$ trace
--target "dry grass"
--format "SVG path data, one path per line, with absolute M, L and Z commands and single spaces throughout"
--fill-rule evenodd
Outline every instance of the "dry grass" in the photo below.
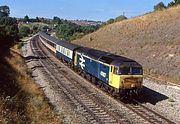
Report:
M 111 52 L 120 55 L 126 56 L 130 58 L 134 59 L 139 62 L 144 66 L 145 72 L 154 76 L 157 76 L 171 82 L 180 83 L 180 74 L 179 72 L 180 68 L 179 63 L 180 49 L 180 6 L 176 6 L 178 7 L 171 8 L 163 11 L 159 11 L 141 16 L 133 19 L 125 20 L 121 22 L 114 23 L 104 27 L 95 32 L 73 42 L 81 45 Z
M 1 96 L 0 97 L 0 123 L 40 123 L 47 124 L 52 123 L 50 124 L 62 123 L 62 118 L 55 113 L 52 106 L 49 103 L 47 99 L 37 85 L 32 80 L 30 76 L 25 63 L 22 57 L 20 56 L 15 52 L 9 52 L 11 53 L 7 56 L 5 58 L 0 65 L 0 70 L 4 72 L 4 78 L 0 77 L 0 83 L 1 87 L 4 87 L 4 89 L 0 89 Z

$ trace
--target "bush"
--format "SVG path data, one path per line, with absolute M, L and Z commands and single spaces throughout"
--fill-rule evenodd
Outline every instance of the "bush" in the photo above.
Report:
M 115 22 L 122 21 L 128 19 L 126 16 L 122 15 L 120 16 L 118 16 L 115 20 Z
M 114 19 L 109 19 L 106 23 L 106 24 L 110 24 L 114 23 Z
M 22 37 L 27 37 L 30 33 L 31 31 L 29 27 L 27 26 L 21 26 L 19 29 L 19 37 L 24 38 Z

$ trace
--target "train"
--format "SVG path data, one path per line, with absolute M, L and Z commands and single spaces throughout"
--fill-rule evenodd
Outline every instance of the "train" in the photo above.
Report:
M 114 94 L 126 94 L 133 93 L 137 94 L 142 90 L 143 86 L 143 69 L 142 65 L 137 62 L 136 61 L 126 57 L 113 54 L 112 53 L 99 50 L 91 48 L 85 47 L 68 42 L 64 40 L 60 40 L 49 35 L 43 32 L 39 32 L 38 34 L 38 38 L 41 43 L 59 59 L 65 63 L 79 74 L 94 83 L 98 86 L 108 91 L 109 93 Z

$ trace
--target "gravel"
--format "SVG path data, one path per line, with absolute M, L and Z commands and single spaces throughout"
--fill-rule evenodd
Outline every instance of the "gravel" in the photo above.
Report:
M 152 100 L 156 102 L 152 103 L 147 102 L 146 105 L 151 108 L 157 111 L 163 115 L 169 118 L 178 124 L 179 122 L 180 124 L 180 86 L 176 85 L 169 84 L 165 84 L 152 80 L 148 78 L 147 77 L 144 81 L 144 86 L 152 90 L 147 91 L 149 96 Z

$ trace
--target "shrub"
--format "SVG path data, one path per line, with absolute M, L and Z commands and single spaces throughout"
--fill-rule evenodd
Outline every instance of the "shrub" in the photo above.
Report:
M 30 33 L 30 28 L 27 26 L 21 26 L 19 29 L 19 37 L 23 38 L 21 37 L 27 37 Z
M 110 24 L 114 23 L 114 19 L 109 19 L 106 24 Z

